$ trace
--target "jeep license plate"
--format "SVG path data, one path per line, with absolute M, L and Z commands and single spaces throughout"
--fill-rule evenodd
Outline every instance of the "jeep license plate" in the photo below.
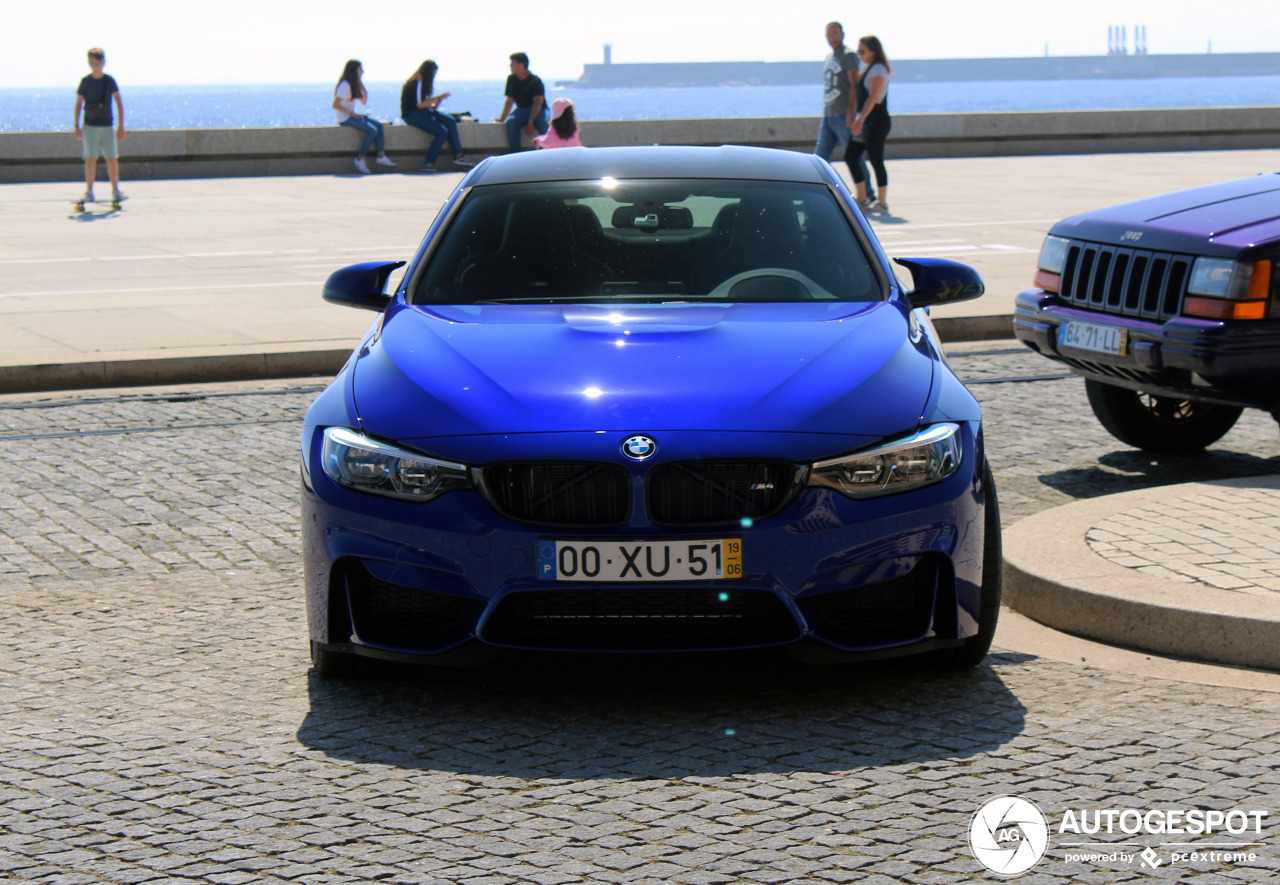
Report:
M 1107 325 L 1074 321 L 1066 321 L 1061 324 L 1058 342 L 1060 346 L 1092 351 L 1117 356 L 1124 356 L 1127 352 L 1127 330 Z

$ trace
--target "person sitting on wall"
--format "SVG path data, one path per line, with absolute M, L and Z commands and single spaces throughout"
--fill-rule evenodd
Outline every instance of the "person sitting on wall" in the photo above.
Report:
M 534 138 L 533 143 L 536 148 L 547 149 L 582 146 L 578 133 L 574 102 L 564 96 L 554 100 L 551 107 L 550 128 L 547 132 Z
M 375 162 L 379 165 L 391 167 L 397 165 L 385 154 L 385 138 L 383 124 L 366 113 L 357 113 L 356 103 L 367 104 L 368 94 L 362 82 L 363 68 L 359 60 L 352 59 L 345 64 L 342 76 L 336 85 L 332 104 L 338 125 L 355 129 L 363 135 L 362 143 L 352 165 L 361 173 L 369 175 L 370 171 L 365 161 L 365 156 L 371 146 L 376 143 L 377 154 Z
M 505 98 L 503 110 L 496 122 L 505 122 L 510 150 L 514 152 L 522 149 L 521 131 L 529 135 L 545 133 L 549 126 L 548 110 L 545 104 L 545 88 L 541 79 L 528 70 L 529 58 L 524 52 L 517 52 L 510 56 L 510 73 L 504 92 Z
M 470 167 L 473 163 L 462 150 L 457 124 L 453 117 L 438 111 L 439 104 L 451 95 L 450 91 L 433 95 L 434 79 L 439 67 L 433 60 L 426 60 L 404 84 L 401 95 L 401 115 L 404 122 L 433 136 L 420 171 L 427 173 L 435 173 L 435 163 L 447 139 L 453 153 L 453 165 Z

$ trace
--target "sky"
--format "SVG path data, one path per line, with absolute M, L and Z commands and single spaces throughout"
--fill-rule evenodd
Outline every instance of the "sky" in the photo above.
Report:
M 447 89 L 447 80 L 499 80 L 508 74 L 508 54 L 524 50 L 531 58 L 530 70 L 548 80 L 577 78 L 584 63 L 601 63 L 604 43 L 612 43 L 614 62 L 699 61 L 793 61 L 825 56 L 824 27 L 832 18 L 843 22 L 848 37 L 879 35 L 890 59 L 1054 55 L 1103 55 L 1108 49 L 1108 26 L 1126 26 L 1131 48 L 1135 26 L 1144 23 L 1151 54 L 1280 51 L 1280 28 L 1275 27 L 1276 0 L 1163 0 L 1072 0 L 1066 3 L 1009 4 L 1008 0 L 924 0 L 842 3 L 796 0 L 752 6 L 685 0 L 646 0 L 640 3 L 578 0 L 484 0 L 462 3 L 427 3 L 422 0 L 316 0 L 304 4 L 257 0 L 214 0 L 208 3 L 156 2 L 152 0 L 21 0 L 7 5 L 0 30 L 0 87 L 67 87 L 86 73 L 85 52 L 94 45 L 106 49 L 108 71 L 125 85 L 304 83 L 336 81 L 347 58 L 361 59 L 369 82 L 404 81 L 426 57 L 439 63 L 438 85 Z

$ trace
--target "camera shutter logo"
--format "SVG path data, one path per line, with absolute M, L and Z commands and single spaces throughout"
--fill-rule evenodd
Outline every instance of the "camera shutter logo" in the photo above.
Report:
M 987 802 L 974 814 L 969 831 L 970 846 L 976 859 L 986 868 L 996 874 L 1008 876 L 1018 875 L 1030 869 L 1041 859 L 1048 845 L 1049 827 L 1047 820 L 1035 805 L 1026 800 L 1013 797 L 998 797 Z

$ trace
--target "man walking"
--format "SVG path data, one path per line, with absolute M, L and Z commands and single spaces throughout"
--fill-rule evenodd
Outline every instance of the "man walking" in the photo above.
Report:
M 82 79 L 78 89 L 74 112 L 74 126 L 77 138 L 82 141 L 82 154 L 85 164 L 86 191 L 83 200 L 92 203 L 98 156 L 105 158 L 112 189 L 112 201 L 117 202 L 125 198 L 119 188 L 118 142 L 127 138 L 122 100 L 116 83 L 111 76 L 104 73 L 105 53 L 100 47 L 88 51 L 88 62 L 92 73 Z M 113 132 L 113 118 L 111 104 L 114 99 L 119 128 Z M 82 106 L 84 111 L 83 129 L 81 123 Z
M 521 51 L 510 55 L 510 75 L 506 83 L 504 108 L 497 122 L 505 122 L 510 150 L 514 152 L 522 149 L 521 131 L 529 135 L 546 133 L 549 126 L 549 116 L 545 101 L 545 88 L 540 78 L 528 71 L 529 57 Z
M 847 124 L 847 111 L 859 70 L 857 54 L 845 48 L 843 27 L 839 22 L 831 22 L 826 27 L 826 40 L 832 51 L 825 59 L 823 77 L 823 114 L 814 153 L 825 160 L 829 160 L 833 151 L 839 147 L 842 156 L 852 134 Z M 865 154 L 859 160 L 865 169 L 866 161 Z M 865 174 L 865 181 L 871 182 L 870 176 Z

